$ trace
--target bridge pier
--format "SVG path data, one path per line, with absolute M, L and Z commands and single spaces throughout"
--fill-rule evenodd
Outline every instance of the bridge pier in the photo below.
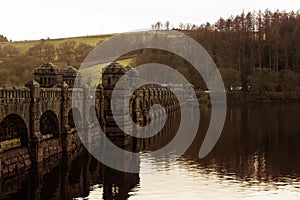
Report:
M 31 105 L 30 106 L 30 131 L 29 136 L 30 140 L 29 148 L 30 146 L 30 154 L 32 162 L 42 162 L 43 160 L 43 149 L 41 145 L 40 146 L 40 141 L 42 138 L 42 136 L 40 132 L 40 121 L 41 115 L 40 94 L 40 90 L 39 83 L 34 80 L 28 82 L 25 86 L 29 88 L 30 90 Z
M 130 91 L 126 88 L 114 88 L 119 79 L 126 73 L 126 69 L 118 63 L 111 63 L 105 70 L 102 75 L 102 85 L 104 89 L 104 111 L 106 126 L 106 135 L 109 137 L 123 138 L 125 139 L 127 135 L 123 132 L 127 130 L 122 130 L 117 124 L 115 120 L 116 119 L 123 124 L 123 129 L 127 129 L 128 124 L 127 113 L 129 113 L 129 105 L 126 105 L 126 99 L 130 95 Z M 119 112 L 113 115 L 111 108 L 111 100 L 113 90 L 117 96 L 117 100 L 116 109 Z
M 72 148 L 71 144 L 72 145 L 69 141 L 71 141 L 72 130 L 69 124 L 69 118 L 68 120 L 69 114 L 69 106 L 68 101 L 70 101 L 70 96 L 68 96 L 68 85 L 65 83 L 63 82 L 59 84 L 58 87 L 61 88 L 61 102 L 62 100 L 61 109 L 61 142 L 63 151 L 66 152 L 70 151 Z
M 142 105 L 143 106 L 142 100 L 143 98 L 143 94 L 141 90 L 137 90 L 136 93 L 136 97 L 134 102 L 133 103 L 133 114 L 135 118 L 132 119 L 135 121 L 137 125 L 142 126 L 143 124 Z

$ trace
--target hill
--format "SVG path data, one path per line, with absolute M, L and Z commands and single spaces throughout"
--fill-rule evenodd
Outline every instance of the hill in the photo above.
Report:
M 9 83 L 15 85 L 22 85 L 34 77 L 32 75 L 34 68 L 44 63 L 51 62 L 60 67 L 65 67 L 69 65 L 79 68 L 81 64 L 86 57 L 95 46 L 105 40 L 114 35 L 115 34 L 105 34 L 101 35 L 85 36 L 76 37 L 53 39 L 46 39 L 26 41 L 13 41 L 0 42 L 0 83 L 3 82 Z M 129 64 L 134 56 L 135 55 L 131 55 L 120 59 L 120 62 L 125 65 Z M 102 68 L 105 64 L 93 66 L 89 69 L 94 73 L 101 72 Z M 97 81 L 90 77 L 93 81 L 91 83 L 96 85 Z
M 114 35 L 115 34 L 101 34 L 99 35 L 83 36 L 64 38 L 50 39 L 30 40 L 18 41 L 14 41 L 0 42 L 0 47 L 2 47 L 8 45 L 13 45 L 19 49 L 20 51 L 20 53 L 26 53 L 29 49 L 35 45 L 39 44 L 41 42 L 49 42 L 47 43 L 52 44 L 56 47 L 59 47 L 60 44 L 67 41 L 74 41 L 78 43 L 84 43 L 93 46 L 95 46 L 102 41 Z

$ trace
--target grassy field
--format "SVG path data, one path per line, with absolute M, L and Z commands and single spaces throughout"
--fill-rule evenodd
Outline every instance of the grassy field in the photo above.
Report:
M 42 41 L 48 42 L 56 47 L 57 47 L 63 42 L 72 40 L 77 42 L 77 44 L 82 43 L 80 42 L 85 43 L 90 45 L 95 46 L 100 42 L 114 35 L 115 34 L 103 34 L 103 35 L 83 36 L 77 37 L 63 38 L 55 39 L 35 40 L 22 41 L 4 42 L 0 42 L 0 46 L 4 46 L 9 44 L 13 45 L 19 49 L 20 51 L 20 53 L 24 53 L 30 48 Z
M 89 84 L 93 86 L 94 85 L 100 84 L 102 81 L 101 77 L 100 74 L 102 73 L 102 69 L 110 63 L 103 63 L 105 64 L 101 64 L 89 67 L 84 69 L 80 69 L 80 73 L 82 74 L 84 82 L 89 82 L 90 80 L 90 83 Z M 134 62 L 135 62 L 135 58 L 127 58 L 129 59 L 118 60 L 117 62 L 125 66 L 130 65 Z M 97 78 L 99 78 L 100 76 L 100 79 Z M 89 78 L 89 81 L 88 80 Z

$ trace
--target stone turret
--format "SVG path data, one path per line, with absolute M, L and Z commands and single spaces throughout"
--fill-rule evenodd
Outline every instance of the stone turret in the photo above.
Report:
M 131 66 L 127 66 L 126 69 L 128 72 L 128 74 L 130 81 L 129 85 L 134 86 L 135 86 L 139 85 L 140 77 L 140 75 L 138 71 L 132 67 Z
M 46 88 L 52 87 L 59 82 L 63 81 L 62 80 L 62 75 L 60 70 L 57 66 L 52 63 L 46 63 L 35 69 L 33 75 L 34 73 L 34 78 L 40 85 L 40 87 L 48 87 Z
M 44 87 L 49 88 L 54 86 L 58 84 L 63 81 L 71 88 L 75 87 L 76 88 L 80 87 L 81 85 L 81 75 L 79 74 L 77 69 L 71 66 L 68 66 L 62 69 L 58 68 L 57 66 L 52 63 L 46 63 L 35 69 L 33 75 L 34 73 L 34 78 L 40 85 L 40 87 Z M 77 81 L 75 82 L 76 77 L 77 77 Z
M 121 77 L 126 73 L 126 71 L 125 67 L 120 64 L 116 62 L 113 62 L 107 66 L 103 68 L 102 73 L 102 84 L 104 88 L 108 88 L 113 89 L 116 84 Z
M 68 66 L 66 67 L 61 70 L 62 74 L 62 78 L 64 82 L 66 82 L 69 86 L 70 87 L 74 87 L 76 88 L 80 86 L 81 84 L 81 76 L 82 75 L 78 74 L 78 70 L 72 66 Z M 78 75 L 78 78 L 75 84 L 75 80 Z

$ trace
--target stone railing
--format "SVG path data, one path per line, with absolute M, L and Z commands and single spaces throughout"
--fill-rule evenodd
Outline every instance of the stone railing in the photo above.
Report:
M 68 91 L 67 96 L 71 99 L 76 99 L 81 100 L 79 99 L 84 99 L 84 90 L 80 88 L 69 88 Z
M 61 89 L 59 88 L 41 88 L 40 91 L 40 95 L 41 101 L 54 100 L 59 100 L 57 101 L 61 100 Z
M 30 102 L 30 90 L 27 88 L 0 88 L 0 101 L 1 103 L 18 102 Z

